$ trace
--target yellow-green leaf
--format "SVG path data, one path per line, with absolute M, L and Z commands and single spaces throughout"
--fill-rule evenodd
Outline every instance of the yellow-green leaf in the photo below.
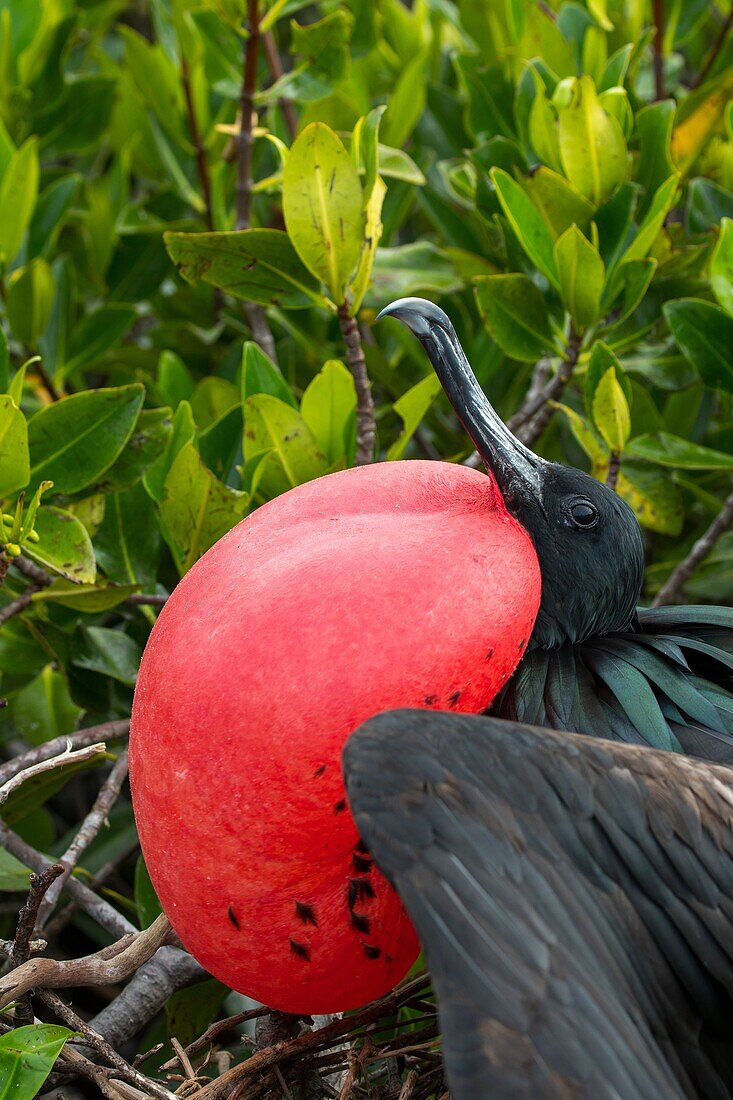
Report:
M 35 207 L 38 192 L 39 164 L 36 138 L 30 138 L 12 155 L 0 183 L 0 253 L 6 264 L 10 264 L 18 252 Z
M 720 235 L 710 261 L 710 280 L 712 289 L 719 304 L 725 309 L 728 314 L 733 315 L 733 221 L 729 218 L 723 218 L 720 229 Z
M 333 300 L 339 305 L 344 301 L 347 283 L 359 259 L 362 243 L 362 191 L 357 169 L 338 136 L 324 123 L 311 123 L 298 137 L 292 147 L 283 175 L 283 211 L 290 240 L 307 269 L 325 283 Z
M 620 124 L 599 104 L 592 78 L 585 76 L 561 82 L 555 95 L 558 112 L 558 142 L 564 172 L 584 196 L 596 206 L 605 200 L 628 176 L 628 162 L 626 144 Z
M 599 381 L 594 393 L 592 407 L 593 419 L 604 440 L 613 451 L 622 452 L 628 440 L 630 432 L 630 410 L 625 394 L 616 376 L 615 368 L 610 367 Z
M 563 304 L 578 328 L 582 329 L 594 323 L 598 319 L 600 300 L 605 278 L 604 264 L 598 251 L 581 232 L 576 225 L 572 225 L 555 243 L 554 256 L 560 282 L 560 291 Z
M 387 188 L 378 176 L 372 187 L 371 194 L 366 207 L 364 233 L 359 262 L 350 287 L 351 296 L 350 315 L 355 316 L 362 302 L 369 285 L 377 249 L 382 233 L 381 211 Z
M 10 395 L 4 394 L 0 396 L 0 498 L 8 496 L 26 485 L 30 477 L 30 466 L 26 419 Z

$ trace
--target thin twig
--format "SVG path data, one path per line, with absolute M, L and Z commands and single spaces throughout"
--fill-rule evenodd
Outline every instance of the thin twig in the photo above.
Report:
M 561 396 L 571 378 L 579 358 L 581 343 L 580 338 L 571 325 L 565 357 L 561 363 L 557 373 L 531 401 L 527 401 L 520 411 L 506 423 L 509 429 L 514 432 L 522 443 L 529 447 L 541 435 L 552 417 L 554 409 L 551 403 L 557 401 Z
M 33 595 L 40 590 L 40 586 L 30 585 L 25 591 L 0 610 L 0 626 L 4 625 L 8 620 L 26 610 L 31 604 Z M 0 573 L 2 573 L 1 566 L 6 559 L 0 557 Z M 0 582 L 1 584 L 4 574 L 0 576 Z
M 65 766 L 70 763 L 80 763 L 93 758 L 106 750 L 106 745 L 103 741 L 75 751 L 71 751 L 71 742 L 67 740 L 67 745 L 64 751 L 56 756 L 30 766 L 15 775 L 0 787 L 0 805 L 6 802 L 13 792 L 21 786 L 28 780 L 46 772 Z
M 616 490 L 621 464 L 621 456 L 620 452 L 616 450 L 612 450 L 609 459 L 609 465 L 606 478 L 606 485 L 614 490 Z
M 7 780 L 39 762 L 51 759 L 70 748 L 75 750 L 94 745 L 98 742 L 106 742 L 119 740 L 127 736 L 130 724 L 129 719 L 119 719 L 89 727 L 67 735 L 62 735 L 29 750 L 4 763 L 0 768 L 0 785 L 5 784 Z
M 704 83 L 720 53 L 733 23 L 733 5 L 722 25 L 715 42 L 700 73 L 691 86 L 692 91 Z
M 652 602 L 653 607 L 673 603 L 681 590 L 696 568 L 710 553 L 719 539 L 733 524 L 733 491 L 727 498 L 721 510 L 700 539 L 696 541 L 687 557 L 677 565 Z
M 215 1022 L 208 1027 L 205 1032 L 184 1049 L 186 1054 L 189 1058 L 194 1056 L 215 1040 L 222 1034 L 244 1023 L 270 1014 L 270 1009 L 262 1007 L 235 1014 L 223 1020 Z M 173 1068 L 178 1058 L 173 1058 L 160 1067 L 164 1071 Z
M 206 149 L 202 139 L 195 108 L 190 79 L 190 71 L 187 59 L 181 49 L 181 75 L 189 129 L 195 152 L 197 172 L 205 206 L 204 212 L 207 229 L 212 232 L 214 228 L 212 193 L 211 181 L 207 157 Z
M 271 72 L 275 82 L 284 75 L 284 71 L 273 33 L 269 31 L 262 35 L 262 42 Z M 297 119 L 292 101 L 285 97 L 281 97 L 278 102 L 283 114 L 291 139 L 294 139 L 297 132 Z
M 126 748 L 120 754 L 103 784 L 93 805 L 66 851 L 58 860 L 64 869 L 63 873 L 48 891 L 42 904 L 38 919 L 38 928 L 43 928 L 58 900 L 64 883 L 75 867 L 83 853 L 96 837 L 107 820 L 108 815 L 120 794 L 128 772 L 128 754 Z
M 653 19 L 655 30 L 655 35 L 653 43 L 653 63 L 655 83 L 655 97 L 657 101 L 665 98 L 663 42 L 664 34 L 664 0 L 652 0 Z
M 21 554 L 12 561 L 13 567 L 34 584 L 40 587 L 46 587 L 52 584 L 54 579 L 50 574 L 28 558 Z
M 169 942 L 173 934 L 168 918 L 161 914 L 150 927 L 140 932 L 125 935 L 118 941 L 94 954 L 71 960 L 58 960 L 47 958 L 27 958 L 0 980 L 0 1010 L 34 988 L 61 988 L 112 985 L 125 980 L 153 956 L 160 947 Z M 55 872 L 50 881 L 64 870 L 60 865 L 56 865 L 44 874 Z M 39 902 L 39 898 L 32 915 L 34 925 Z M 15 951 L 10 960 L 15 963 Z M 43 881 L 44 876 L 38 876 L 38 881 Z M 32 928 L 27 937 L 29 943 Z
M 106 1040 L 95 1031 L 69 1006 L 56 994 L 49 990 L 39 990 L 38 997 L 60 1020 L 74 1031 L 81 1033 L 86 1039 L 89 1046 L 114 1067 L 122 1078 L 141 1089 L 145 1095 L 150 1095 L 165 1100 L 173 1100 L 174 1094 L 162 1085 L 144 1075 L 122 1058 Z
M 139 841 L 136 835 L 109 860 L 104 864 L 88 883 L 89 888 L 95 891 L 109 879 L 123 862 L 139 849 Z M 44 934 L 49 941 L 54 940 L 67 925 L 78 909 L 76 902 L 71 901 L 57 912 L 44 928 Z
M 168 596 L 145 593 L 133 594 L 126 599 L 125 603 L 131 606 L 135 606 L 148 605 L 161 607 L 165 605 L 169 597 Z
M 376 425 L 371 387 L 366 367 L 366 362 L 357 321 L 349 313 L 348 305 L 344 303 L 338 308 L 338 317 L 346 349 L 346 360 L 354 380 L 357 396 L 357 434 L 356 439 L 357 443 L 355 461 L 356 465 L 368 464 L 373 460 L 376 432 Z
M 38 375 L 39 380 L 53 402 L 60 400 L 64 393 L 57 388 L 53 380 L 46 370 L 41 359 L 37 358 L 33 365 L 33 372 Z
M 31 942 L 35 928 L 38 911 L 44 895 L 56 878 L 62 874 L 64 868 L 59 864 L 53 864 L 39 874 L 34 873 L 30 875 L 30 888 L 26 902 L 19 911 L 14 942 L 9 961 L 15 972 L 28 964 L 31 951 Z M 34 1016 L 30 997 L 27 992 L 32 988 L 32 983 L 9 1000 L 18 1002 L 15 1008 L 14 1019 L 16 1026 L 32 1023 Z

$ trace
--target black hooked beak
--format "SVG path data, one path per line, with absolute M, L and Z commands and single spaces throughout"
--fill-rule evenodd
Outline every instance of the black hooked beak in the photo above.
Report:
M 412 297 L 397 300 L 384 308 L 377 316 L 377 320 L 389 316 L 399 318 L 422 343 L 447 396 L 482 460 L 494 476 L 508 507 L 519 504 L 530 495 L 536 503 L 541 505 L 541 486 L 545 462 L 526 447 L 512 434 L 497 414 L 479 385 L 448 317 L 442 309 L 425 299 Z

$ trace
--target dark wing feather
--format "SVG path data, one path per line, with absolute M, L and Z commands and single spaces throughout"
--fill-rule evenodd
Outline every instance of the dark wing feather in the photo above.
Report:
M 577 645 L 529 652 L 490 710 L 499 717 L 616 740 L 681 751 L 719 763 L 733 764 L 733 609 L 705 606 L 640 609 L 633 632 L 598 637 Z
M 422 940 L 437 992 L 446 1066 L 454 1100 L 555 1100 L 654 1100 L 683 1097 L 730 1098 L 733 1094 L 733 1000 L 733 788 L 728 771 L 666 752 L 557 733 L 495 719 L 398 710 L 369 720 L 348 741 L 343 759 L 350 805 L 367 846 L 402 898 Z

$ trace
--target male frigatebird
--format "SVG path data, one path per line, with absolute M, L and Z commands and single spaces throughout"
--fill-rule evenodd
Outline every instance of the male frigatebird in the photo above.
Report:
M 545 461 L 520 443 L 500 420 L 480 388 L 445 311 L 425 299 L 404 298 L 386 307 L 379 316 L 399 318 L 419 338 L 461 422 L 500 488 L 508 510 L 532 537 L 542 573 L 542 600 L 525 659 L 492 706 L 492 713 L 517 721 L 686 752 L 712 760 L 733 763 L 733 706 L 727 688 L 733 666 L 733 614 L 724 607 L 637 608 L 644 577 L 644 542 L 634 513 L 613 490 L 580 470 Z
M 573 729 L 629 738 L 699 736 L 703 752 L 711 741 L 730 744 L 730 718 L 712 672 L 730 659 L 717 639 L 686 629 L 684 638 L 640 635 L 641 643 L 629 642 L 642 575 L 642 545 L 635 519 L 620 498 L 585 474 L 544 463 L 510 435 L 478 387 L 444 313 L 414 298 L 389 308 L 416 330 L 432 357 L 446 391 L 488 467 L 488 476 L 462 465 L 437 462 L 382 463 L 335 473 L 294 489 L 250 514 L 190 570 L 165 606 L 152 632 L 141 663 L 131 721 L 130 780 L 143 853 L 163 907 L 184 944 L 217 978 L 277 1009 L 311 1014 L 352 1008 L 388 990 L 404 975 L 419 951 L 417 937 L 399 899 L 365 852 L 345 799 L 339 758 L 347 737 L 359 724 L 380 711 L 404 706 L 481 713 L 507 683 L 529 644 L 533 647 L 522 673 L 533 706 L 540 677 L 541 721 L 557 722 L 568 706 Z M 693 676 L 684 655 L 699 654 L 706 679 Z M 502 709 L 524 706 L 511 686 L 502 697 Z M 598 635 L 623 655 L 593 650 Z
M 343 756 L 349 802 L 364 841 L 403 900 L 421 938 L 436 990 L 447 1076 L 455 1100 L 731 1100 L 733 1089 L 733 770 L 669 752 L 578 736 L 487 717 L 434 714 L 414 710 L 393 712 L 370 719 L 349 739 Z

